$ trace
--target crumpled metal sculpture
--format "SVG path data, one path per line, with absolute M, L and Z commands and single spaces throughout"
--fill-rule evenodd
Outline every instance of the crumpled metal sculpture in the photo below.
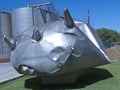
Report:
M 65 9 L 64 14 L 64 19 L 53 21 L 50 22 L 38 27 L 34 26 L 30 28 L 21 34 L 21 36 L 17 37 L 19 39 L 15 40 L 11 40 L 15 43 L 13 43 L 5 37 L 6 41 L 10 43 L 14 48 L 10 55 L 11 62 L 14 67 L 19 73 L 26 74 L 39 75 L 45 83 L 50 83 L 55 82 L 62 83 L 75 81 L 78 75 L 80 76 L 82 73 L 86 71 L 86 69 L 99 65 L 102 65 L 110 62 L 110 61 L 104 49 L 104 47 L 95 30 L 84 22 L 73 21 L 73 20 L 68 10 L 69 9 Z

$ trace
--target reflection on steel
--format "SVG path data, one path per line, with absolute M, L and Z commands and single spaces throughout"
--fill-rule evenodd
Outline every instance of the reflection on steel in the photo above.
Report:
M 15 69 L 20 73 L 26 74 L 39 75 L 42 79 L 43 83 L 70 83 L 74 82 L 77 78 L 79 76 L 84 73 L 86 69 L 99 65 L 101 65 L 109 63 L 110 61 L 104 49 L 103 45 L 94 29 L 85 23 L 76 21 L 73 21 L 73 20 L 68 10 L 69 9 L 65 9 L 64 14 L 64 19 L 54 20 L 47 23 L 36 25 L 38 26 L 32 25 L 31 19 L 32 20 L 31 16 L 26 17 L 26 12 L 24 13 L 13 15 L 12 19 L 14 23 L 14 27 L 18 26 L 20 26 L 15 29 L 17 30 L 17 28 L 20 32 L 18 36 L 16 34 L 17 44 L 15 48 L 11 53 L 10 55 L 11 62 Z M 21 18 L 21 22 L 19 22 L 15 24 L 14 20 L 16 20 L 20 19 Z M 31 8 L 24 8 L 29 10 L 31 14 Z M 26 24 L 22 27 L 19 27 L 24 23 Z M 27 18 L 26 21 L 22 21 L 26 18 Z
M 36 74 L 36 71 L 33 69 L 26 66 L 21 66 L 20 68 L 20 72 L 22 72 L 24 74 L 34 74 L 32 75 Z
M 13 37 L 17 37 L 17 36 L 21 35 L 21 33 L 25 31 L 27 29 L 33 26 L 36 26 L 44 24 L 46 22 L 44 18 L 42 12 L 41 14 L 42 10 L 40 8 L 26 7 L 22 8 L 20 8 L 13 11 L 12 12 L 12 23 Z
M 38 42 L 41 38 L 41 36 L 39 30 L 35 29 L 33 32 L 32 37 L 33 41 Z
M 8 44 L 4 41 L 3 36 L 5 35 L 12 36 L 12 32 L 11 21 L 11 17 L 10 13 L 2 12 L 0 12 L 0 62 L 6 62 L 10 61 L 9 58 L 9 54 L 11 51 L 11 49 Z
M 73 21 L 71 16 L 70 15 L 68 11 L 68 9 L 65 9 L 64 15 L 65 23 L 68 28 L 73 28 L 74 26 L 74 21 Z
M 15 49 L 16 45 L 16 40 L 8 36 L 4 35 L 3 37 L 7 43 L 11 48 L 12 50 Z

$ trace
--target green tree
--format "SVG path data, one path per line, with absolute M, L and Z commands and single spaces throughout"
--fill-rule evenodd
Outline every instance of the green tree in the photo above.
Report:
M 105 28 L 100 28 L 102 29 L 97 29 L 97 32 L 100 37 L 102 41 L 109 42 L 120 42 L 120 33 L 117 32 L 117 31 Z

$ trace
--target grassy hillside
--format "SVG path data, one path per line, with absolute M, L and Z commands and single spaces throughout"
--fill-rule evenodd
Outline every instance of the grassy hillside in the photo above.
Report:
M 41 82 L 39 78 L 30 76 L 25 76 L 18 79 L 14 80 L 1 84 L 0 85 L 0 90 L 47 90 L 45 89 L 50 90 L 48 89 L 53 90 L 67 90 L 71 89 L 76 90 L 120 90 L 120 61 L 116 61 L 118 62 L 113 62 L 110 64 L 109 64 L 95 68 L 90 69 L 87 73 L 78 79 L 77 82 L 71 85 L 47 85 L 41 86 Z

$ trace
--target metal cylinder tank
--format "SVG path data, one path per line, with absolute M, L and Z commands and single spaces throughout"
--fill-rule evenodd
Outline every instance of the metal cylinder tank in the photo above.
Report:
M 4 42 L 3 36 L 6 35 L 13 37 L 12 36 L 12 31 L 11 18 L 11 14 L 9 13 L 4 12 L 0 12 L 0 62 L 5 62 L 10 61 L 9 56 L 11 49 L 5 41 Z
M 43 10 L 38 7 L 25 7 L 23 8 L 19 8 L 15 10 L 12 11 L 12 31 L 13 29 L 12 33 L 13 31 L 13 36 L 14 38 L 22 34 L 22 32 L 23 32 L 27 29 L 33 26 L 37 26 L 43 24 L 44 24 L 44 18 L 41 10 Z

